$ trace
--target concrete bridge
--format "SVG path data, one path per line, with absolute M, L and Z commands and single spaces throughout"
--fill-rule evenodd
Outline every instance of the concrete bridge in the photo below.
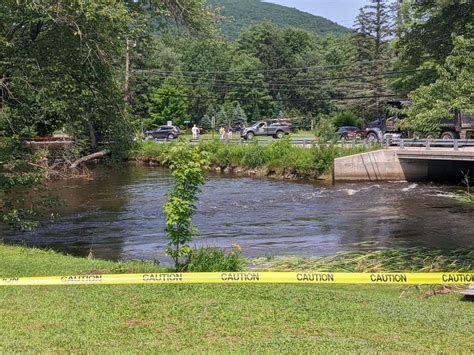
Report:
M 459 182 L 463 176 L 462 172 L 474 174 L 474 146 L 460 147 L 450 147 L 390 147 L 375 151 L 335 159 L 333 173 L 334 181 L 374 181 L 395 180 L 418 181 L 423 180 L 446 181 L 454 181 Z

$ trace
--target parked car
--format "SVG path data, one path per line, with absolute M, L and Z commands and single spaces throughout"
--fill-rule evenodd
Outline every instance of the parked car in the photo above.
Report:
M 174 126 L 170 126 L 164 125 L 165 126 L 160 126 L 156 129 L 154 130 L 146 131 L 146 136 L 155 139 L 175 139 L 179 137 L 180 133 L 180 131 L 178 127 Z
M 289 134 L 290 129 L 289 125 L 283 123 L 275 122 L 275 123 L 264 121 L 259 121 L 251 126 L 242 129 L 240 133 L 242 138 L 249 140 L 253 139 L 256 136 L 272 136 L 273 138 L 282 139 L 285 135 Z
M 367 131 L 359 129 L 358 127 L 352 126 L 342 126 L 337 129 L 336 133 L 341 140 L 352 139 L 359 137 L 361 138 L 365 138 Z

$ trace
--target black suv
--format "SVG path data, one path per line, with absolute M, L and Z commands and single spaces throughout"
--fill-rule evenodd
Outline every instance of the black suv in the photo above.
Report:
M 159 126 L 158 128 L 154 130 L 146 131 L 146 136 L 155 139 L 174 139 L 179 137 L 180 133 L 179 128 L 175 126 Z

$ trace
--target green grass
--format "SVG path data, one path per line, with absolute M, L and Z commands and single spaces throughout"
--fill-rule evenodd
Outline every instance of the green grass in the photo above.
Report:
M 42 351 L 57 352 L 253 352 L 374 352 L 378 351 L 419 352 L 443 352 L 470 353 L 474 352 L 473 306 L 472 302 L 462 302 L 459 293 L 426 298 L 413 289 L 401 297 L 401 288 L 392 286 L 334 285 L 123 285 L 112 286 L 88 285 L 86 286 L 0 287 L 0 352 Z M 88 273 L 94 271 L 124 272 L 162 270 L 151 263 L 117 263 L 68 257 L 53 252 L 0 245 L 0 276 L 50 275 L 69 273 Z
M 275 175 L 290 175 L 297 178 L 306 179 L 314 179 L 324 174 L 330 173 L 335 158 L 373 150 L 379 148 L 367 146 L 345 147 L 333 145 L 322 145 L 316 144 L 310 148 L 292 145 L 287 138 L 268 144 L 260 144 L 256 142 L 248 144 L 231 144 L 219 141 L 201 141 L 198 148 L 209 153 L 212 165 L 224 168 L 229 167 L 240 167 L 248 169 L 262 169 Z M 141 160 L 152 160 L 160 162 L 166 161 L 171 147 L 177 143 L 164 144 L 147 141 L 139 144 L 130 154 L 130 158 Z

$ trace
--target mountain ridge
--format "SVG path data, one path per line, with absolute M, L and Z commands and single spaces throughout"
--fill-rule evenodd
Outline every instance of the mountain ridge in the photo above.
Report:
M 293 8 L 258 0 L 209 0 L 210 4 L 215 7 L 222 7 L 223 11 L 221 13 L 225 18 L 220 26 L 224 35 L 230 39 L 235 40 L 243 29 L 254 23 L 260 22 L 268 20 L 281 27 L 294 27 L 304 29 L 319 35 L 326 35 L 331 34 L 338 35 L 350 32 L 351 30 L 323 17 L 318 16 Z

